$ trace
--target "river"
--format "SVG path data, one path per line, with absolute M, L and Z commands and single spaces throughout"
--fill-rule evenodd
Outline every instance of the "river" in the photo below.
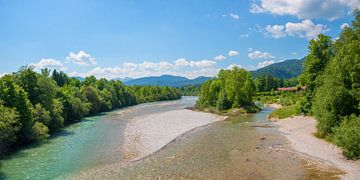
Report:
M 180 100 L 174 101 L 148 103 L 122 109 L 86 118 L 81 122 L 69 126 L 43 143 L 26 147 L 1 160 L 0 179 L 52 179 L 58 177 L 71 177 L 81 172 L 111 165 L 118 166 L 126 163 L 115 171 L 107 172 L 104 168 L 93 176 L 80 178 L 92 178 L 96 177 L 103 178 L 139 179 L 168 178 L 221 179 L 225 177 L 233 179 L 237 177 L 261 179 L 310 179 L 315 177 L 330 178 L 332 174 L 323 172 L 313 167 L 290 151 L 284 150 L 287 142 L 280 134 L 277 129 L 266 122 L 266 117 L 272 110 L 266 109 L 256 114 L 244 115 L 198 128 L 180 137 L 156 153 L 138 162 L 127 164 L 121 154 L 120 149 L 122 142 L 122 136 L 126 123 L 135 116 L 144 115 L 182 109 L 194 105 L 196 98 L 192 97 L 185 97 Z M 257 127 L 259 123 L 263 127 Z

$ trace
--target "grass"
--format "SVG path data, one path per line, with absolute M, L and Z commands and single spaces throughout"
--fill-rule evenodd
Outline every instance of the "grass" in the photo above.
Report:
M 269 118 L 282 119 L 297 115 L 299 115 L 298 109 L 296 105 L 289 105 L 291 106 L 286 106 L 282 108 L 275 110 L 269 115 Z

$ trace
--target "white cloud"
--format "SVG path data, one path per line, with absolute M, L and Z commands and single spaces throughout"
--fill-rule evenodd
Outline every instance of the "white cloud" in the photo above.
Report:
M 228 54 L 230 57 L 239 55 L 239 52 L 238 51 L 230 50 L 228 53 Z
M 343 23 L 340 27 L 342 30 L 350 26 L 349 25 L 348 23 L 347 23 Z
M 241 17 L 237 14 L 235 13 L 232 13 L 228 14 L 223 14 L 222 16 L 223 18 L 228 17 L 232 18 L 236 20 L 239 20 L 240 18 Z
M 285 34 L 284 29 L 285 27 L 282 25 L 275 25 L 271 26 L 269 25 L 264 29 L 270 34 L 271 34 L 272 37 L 277 38 L 281 38 L 286 36 L 286 32 Z
M 220 61 L 228 59 L 223 55 L 219 55 L 213 58 L 215 59 L 213 60 Z
M 256 50 L 254 51 L 251 49 L 248 54 L 248 57 L 251 59 L 271 59 L 276 58 L 273 55 L 267 52 L 263 52 Z
M 64 69 L 64 68 L 63 64 L 59 61 L 54 59 L 42 59 L 37 63 L 33 63 L 29 64 L 29 66 L 34 67 L 36 69 L 42 69 L 46 68 L 53 69 L 60 69 L 60 70 Z
M 233 69 L 234 67 L 243 68 L 245 68 L 241 65 L 237 64 L 233 64 L 229 65 L 226 69 Z
M 239 15 L 234 13 L 230 13 L 229 16 L 232 17 L 232 18 L 237 20 L 241 18 L 240 17 Z
M 67 58 L 68 62 L 72 62 L 76 64 L 81 66 L 85 66 L 96 65 L 97 63 L 95 59 L 89 54 L 81 50 L 77 53 L 75 53 L 71 52 Z
M 217 64 L 215 61 L 207 60 L 193 61 L 189 61 L 184 58 L 181 58 L 175 61 L 175 66 L 178 67 L 183 67 L 185 66 L 198 68 L 209 67 L 211 67 Z
M 275 63 L 275 61 L 274 60 L 271 60 L 267 61 L 260 62 L 257 64 L 257 68 L 262 68 Z
M 260 0 L 260 3 L 252 3 L 250 8 L 250 12 L 255 13 L 268 13 L 276 15 L 288 15 L 295 16 L 301 19 L 307 19 L 324 18 L 330 20 L 334 20 L 339 18 L 343 16 L 346 10 L 352 10 L 360 7 L 360 0 Z
M 275 25 L 271 26 L 269 25 L 265 28 L 266 34 L 271 36 L 274 38 L 280 38 L 288 36 L 294 36 L 302 38 L 312 39 L 316 38 L 318 34 L 327 32 L 328 30 L 326 26 L 321 24 L 315 24 L 310 20 L 303 20 L 303 21 L 299 23 L 295 23 L 289 22 L 284 25 Z
M 70 76 L 77 76 L 84 77 L 88 76 L 93 75 L 99 78 L 105 78 L 109 79 L 118 78 L 130 77 L 137 78 L 135 77 L 153 76 L 157 76 L 166 74 L 171 75 L 178 75 L 187 77 L 192 78 L 200 76 L 213 76 L 219 71 L 213 66 L 216 65 L 216 61 L 204 60 L 194 61 L 190 60 L 186 60 L 184 57 L 173 62 L 168 62 L 164 61 L 158 62 L 145 61 L 141 63 L 124 63 L 120 66 L 101 68 L 103 67 L 97 67 L 89 71 L 84 73 L 80 73 L 76 72 L 69 73 Z

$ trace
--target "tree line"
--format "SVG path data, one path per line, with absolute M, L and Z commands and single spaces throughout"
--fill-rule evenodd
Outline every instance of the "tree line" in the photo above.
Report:
M 101 79 L 97 79 L 93 76 L 88 77 L 83 81 L 69 77 L 64 72 L 46 69 L 41 70 L 41 73 L 36 72 L 30 67 L 22 67 L 19 71 L 4 76 L 0 78 L 0 155 L 4 154 L 10 149 L 29 143 L 41 141 L 45 139 L 52 133 L 69 124 L 80 121 L 85 116 L 89 116 L 101 112 L 109 111 L 118 108 L 134 105 L 139 103 L 177 99 L 181 98 L 181 92 L 177 89 L 168 87 L 148 86 L 126 86 L 120 81 Z
M 354 10 L 354 19 L 351 26 L 344 29 L 336 40 L 331 40 L 331 37 L 320 34 L 316 39 L 310 41 L 309 49 L 309 53 L 304 64 L 304 72 L 299 78 L 302 85 L 306 86 L 306 90 L 304 95 L 300 100 L 300 110 L 302 113 L 315 116 L 318 122 L 317 127 L 318 131 L 317 136 L 328 139 L 342 147 L 344 155 L 350 158 L 356 159 L 360 159 L 360 10 Z

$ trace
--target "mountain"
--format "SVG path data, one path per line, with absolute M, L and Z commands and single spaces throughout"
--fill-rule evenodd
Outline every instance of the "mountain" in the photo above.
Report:
M 126 77 L 122 78 L 117 78 L 111 79 L 117 81 L 118 80 L 122 81 L 124 83 L 132 80 L 134 79 L 129 77 Z
M 270 74 L 277 78 L 281 78 L 286 79 L 297 77 L 301 74 L 303 69 L 302 65 L 305 60 L 305 58 L 299 60 L 297 59 L 292 59 L 270 65 L 251 72 L 254 78 L 255 78 L 262 75 Z
M 135 79 L 130 80 L 126 82 L 123 82 L 127 85 L 146 85 L 161 86 L 180 87 L 187 85 L 197 85 L 202 83 L 210 79 L 210 77 L 207 77 L 201 76 L 194 79 L 189 79 L 185 77 L 168 75 L 164 75 L 160 76 L 154 76 L 146 77 Z

